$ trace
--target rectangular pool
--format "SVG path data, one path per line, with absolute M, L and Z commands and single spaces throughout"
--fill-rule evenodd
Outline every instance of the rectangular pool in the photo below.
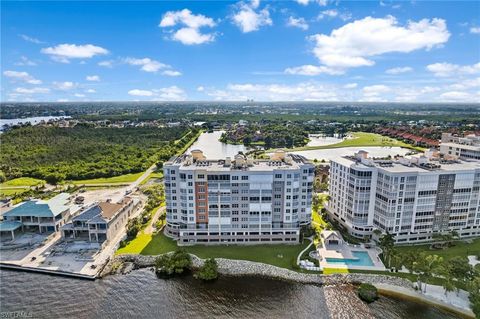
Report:
M 354 259 L 332 258 L 326 258 L 327 263 L 332 264 L 340 265 L 353 266 L 374 266 L 373 262 L 369 256 L 368 252 L 360 251 L 352 251 L 352 255 L 356 258 Z

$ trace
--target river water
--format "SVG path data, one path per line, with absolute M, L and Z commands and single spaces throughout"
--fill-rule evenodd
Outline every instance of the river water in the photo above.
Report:
M 368 306 L 358 299 L 353 288 L 348 286 L 331 286 L 323 287 L 299 284 L 254 277 L 224 277 L 212 283 L 204 283 L 187 276 L 165 280 L 159 279 L 148 268 L 131 272 L 126 275 L 114 275 L 95 281 L 91 281 L 39 274 L 4 270 L 0 270 L 0 295 L 2 318 L 6 317 L 4 313 L 17 312 L 36 318 L 250 318 L 322 318 L 346 318 L 439 319 L 456 318 L 452 315 L 436 308 L 403 300 L 384 297 Z
M 63 118 L 70 118 L 70 116 L 44 116 L 42 117 L 31 117 L 27 118 L 7 119 L 0 119 L 0 131 L 3 130 L 4 126 L 6 127 L 19 124 L 23 124 L 30 123 L 31 125 L 35 125 L 43 121 L 47 122 L 50 120 L 58 119 Z
M 323 159 L 327 161 L 341 156 L 352 155 L 360 150 L 364 150 L 368 152 L 371 157 L 383 157 L 399 155 L 404 155 L 412 150 L 399 147 L 345 147 L 343 148 L 324 149 L 301 151 L 295 151 L 292 153 L 302 155 L 311 160 L 315 159 L 319 160 Z M 202 150 L 208 159 L 224 159 L 228 156 L 233 158 L 239 152 L 247 152 L 248 148 L 243 145 L 235 145 L 223 143 L 219 141 L 219 139 L 224 131 L 216 131 L 209 133 L 202 133 L 195 143 L 187 150 L 187 154 L 192 150 L 197 149 Z M 318 136 L 312 138 L 310 142 L 314 146 L 334 144 L 343 140 L 337 137 L 330 137 Z

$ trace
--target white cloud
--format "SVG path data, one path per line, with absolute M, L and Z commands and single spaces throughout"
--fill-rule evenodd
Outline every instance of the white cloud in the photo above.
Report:
M 15 65 L 20 66 L 36 66 L 37 64 L 33 61 L 29 60 L 26 56 L 21 56 L 20 61 L 15 63 Z
M 189 9 L 184 9 L 180 11 L 169 11 L 165 13 L 160 22 L 158 27 L 165 28 L 172 28 L 178 25 L 182 25 L 187 26 L 174 31 L 171 37 L 172 40 L 178 41 L 186 45 L 195 45 L 214 41 L 215 37 L 215 34 L 209 33 L 203 33 L 199 30 L 203 27 L 215 27 L 216 25 L 215 21 L 211 18 L 200 14 L 196 15 L 192 13 Z
M 13 80 L 14 81 L 20 81 L 25 82 L 29 84 L 33 84 L 35 85 L 40 84 L 43 82 L 37 79 L 36 79 L 28 73 L 26 72 L 12 71 L 8 70 L 3 72 L 3 75 Z
M 385 72 L 385 73 L 395 75 L 405 73 L 414 71 L 413 70 L 413 68 L 409 67 L 394 67 L 396 68 L 387 69 Z
M 25 35 L 26 34 L 20 34 L 19 36 L 24 40 L 28 42 L 29 42 L 37 44 L 41 44 L 46 42 L 44 42 L 39 40 L 39 39 Z
M 85 90 L 85 93 L 96 93 L 96 90 L 94 89 L 89 89 Z
M 186 100 L 186 94 L 184 90 L 176 86 L 167 87 L 158 89 L 147 90 L 135 89 L 128 92 L 129 95 L 135 96 L 152 97 L 153 100 L 174 101 L 181 101 Z
M 112 60 L 107 60 L 99 62 L 98 61 L 98 65 L 103 67 L 112 68 L 113 66 L 114 61 Z
M 57 99 L 56 102 L 69 102 L 69 99 Z
M 375 62 L 368 58 L 387 53 L 396 52 L 406 53 L 421 49 L 431 49 L 445 43 L 451 34 L 447 31 L 445 20 L 435 18 L 431 20 L 424 19 L 417 22 L 409 21 L 406 26 L 400 26 L 397 21 L 392 15 L 385 18 L 377 18 L 367 17 L 363 19 L 354 21 L 332 31 L 330 35 L 320 34 L 313 35 L 311 38 L 316 45 L 313 51 L 315 55 L 321 63 L 329 67 L 342 69 L 365 66 L 373 66 Z
M 382 83 L 360 87 L 357 83 L 337 84 L 330 82 L 326 83 L 311 81 L 289 84 L 283 84 L 273 83 L 269 84 L 241 83 L 231 83 L 224 88 L 202 87 L 201 92 L 215 100 L 242 100 L 253 99 L 259 101 L 308 101 L 312 100 L 323 101 L 354 101 L 377 102 L 440 102 L 457 101 L 474 102 L 480 99 L 480 78 L 462 82 L 464 86 L 455 88 L 449 83 L 440 84 L 433 86 L 418 86 L 411 82 L 407 82 L 388 86 Z
M 378 96 L 385 93 L 390 92 L 391 89 L 387 86 L 383 85 L 374 85 L 370 86 L 365 86 L 363 89 L 363 94 L 365 97 L 369 97 Z
M 475 34 L 480 34 L 480 27 L 471 27 L 470 29 L 470 33 Z
M 127 58 L 123 60 L 125 63 L 136 66 L 141 66 L 140 70 L 147 72 L 157 72 L 158 70 L 168 68 L 169 66 L 165 64 L 159 62 L 155 60 L 153 60 L 149 58 L 138 59 L 134 58 Z
M 236 5 L 240 9 L 232 17 L 233 23 L 238 26 L 243 33 L 246 33 L 259 30 L 263 26 L 268 26 L 273 24 L 273 23 L 270 17 L 270 13 L 266 7 L 261 10 L 256 11 L 259 5 L 259 1 L 253 1 L 249 3 L 240 2 Z
M 153 92 L 148 90 L 133 89 L 133 90 L 128 91 L 128 94 L 134 96 L 152 96 L 153 94 Z
M 462 80 L 456 83 L 449 85 L 449 87 L 447 88 L 454 90 L 467 90 L 473 88 L 480 88 L 480 77 L 476 77 L 478 78 L 468 79 Z
M 157 99 L 161 100 L 178 101 L 182 101 L 187 99 L 186 94 L 184 90 L 176 86 L 171 86 L 169 87 L 163 88 L 156 90 L 154 90 L 157 95 Z
M 14 92 L 20 94 L 45 94 L 50 92 L 50 89 L 46 88 L 37 87 L 33 88 L 27 88 L 19 87 L 15 89 Z
M 345 73 L 341 70 L 331 68 L 324 66 L 306 65 L 302 65 L 302 66 L 286 68 L 284 72 L 287 74 L 297 75 L 314 76 L 321 74 L 325 74 L 336 75 Z
M 317 17 L 318 20 L 320 20 L 324 18 L 333 18 L 337 17 L 344 21 L 350 20 L 352 17 L 351 13 L 347 12 L 339 12 L 338 10 L 334 9 L 329 9 L 321 12 Z
M 180 11 L 170 11 L 165 14 L 162 19 L 159 25 L 161 27 L 172 27 L 178 24 L 183 24 L 191 28 L 197 29 L 206 26 L 210 27 L 214 27 L 216 24 L 213 19 L 200 14 L 196 15 L 192 14 L 192 12 L 188 9 L 184 9 Z
M 140 59 L 128 57 L 123 59 L 123 62 L 135 66 L 141 66 L 140 70 L 147 72 L 152 72 L 154 73 L 160 71 L 158 70 L 163 70 L 162 75 L 171 76 L 178 76 L 182 75 L 182 73 L 171 68 L 171 66 L 149 58 L 144 58 Z
M 292 16 L 290 16 L 287 21 L 287 26 L 295 27 L 299 28 L 303 30 L 308 30 L 309 26 L 305 20 L 304 18 L 296 18 Z
M 89 75 L 91 76 L 86 76 L 86 80 L 89 81 L 98 81 L 96 82 L 100 81 L 100 77 L 97 75 Z
M 197 45 L 199 44 L 206 43 L 214 41 L 215 37 L 213 34 L 202 34 L 198 29 L 192 28 L 182 28 L 178 30 L 172 35 L 172 39 L 181 42 L 182 44 L 189 45 Z
M 307 5 L 311 2 L 315 2 L 319 4 L 321 6 L 326 6 L 328 2 L 327 0 L 296 0 L 296 2 L 302 5 Z
M 85 94 L 75 93 L 74 96 L 80 98 L 84 98 L 85 96 Z
M 458 91 L 448 91 L 450 92 L 446 92 L 440 95 L 440 98 L 444 101 L 473 101 L 474 99 L 474 97 L 470 93 Z
M 198 86 L 197 89 L 197 91 L 202 92 L 206 89 L 202 86 Z
M 70 90 L 76 87 L 77 85 L 77 84 L 70 81 L 66 81 L 64 82 L 53 82 L 54 87 L 59 90 Z
M 343 87 L 343 88 L 348 89 L 354 89 L 358 87 L 358 84 L 356 83 L 347 83 L 349 84 L 345 84 Z
M 80 59 L 91 58 L 97 55 L 105 55 L 109 53 L 109 51 L 101 47 L 90 44 L 83 45 L 69 44 L 61 44 L 54 47 L 42 48 L 40 52 L 45 54 L 50 55 L 53 60 L 64 63 L 69 63 L 71 59 Z
M 330 85 L 326 85 L 310 82 L 301 83 L 288 85 L 284 84 L 253 84 L 249 83 L 237 84 L 229 84 L 226 89 L 222 90 L 212 89 L 206 90 L 206 94 L 216 100 L 244 100 L 248 99 L 276 101 L 309 101 L 311 100 L 332 101 L 338 100 L 336 90 Z
M 442 77 L 446 77 L 450 76 L 474 74 L 480 73 L 480 62 L 472 65 L 460 65 L 443 62 L 444 63 L 437 63 L 431 64 L 426 67 L 428 71 L 432 72 L 435 76 Z
M 175 77 L 177 76 L 181 76 L 182 74 L 181 72 L 173 70 L 166 70 L 162 72 L 163 75 Z

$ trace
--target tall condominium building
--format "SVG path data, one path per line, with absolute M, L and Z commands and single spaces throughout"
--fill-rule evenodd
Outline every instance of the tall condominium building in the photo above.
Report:
M 314 166 L 301 156 L 278 151 L 268 160 L 253 160 L 241 154 L 236 155 L 233 160 L 229 158 L 219 160 L 207 159 L 200 150 L 194 150 L 191 154 L 173 158 L 164 165 L 164 174 L 167 218 L 166 234 L 177 239 L 180 246 L 199 243 L 207 244 L 230 243 L 242 244 L 287 242 L 296 244 L 299 240 L 300 226 L 309 224 L 311 219 L 312 188 L 314 177 Z
M 327 206 L 328 215 L 347 228 L 352 235 L 359 238 L 368 238 L 375 229 L 394 234 L 397 243 L 431 241 L 433 233 L 442 233 L 456 230 L 461 237 L 480 236 L 480 205 L 479 201 L 480 173 L 480 161 L 447 160 L 432 157 L 435 153 L 427 151 L 425 155 L 393 160 L 375 160 L 368 158 L 368 153 L 360 151 L 353 157 L 342 157 L 331 161 L 330 176 L 330 200 Z
M 443 133 L 441 142 L 440 147 L 440 153 L 447 157 L 464 159 L 465 160 L 480 160 L 480 136 L 473 135 L 469 135 L 462 137 L 455 136 L 449 133 Z

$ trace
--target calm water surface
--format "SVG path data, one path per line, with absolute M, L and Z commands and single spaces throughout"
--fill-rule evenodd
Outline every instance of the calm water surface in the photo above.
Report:
M 36 125 L 42 121 L 46 121 L 46 122 L 52 119 L 69 118 L 71 117 L 67 116 L 45 116 L 43 117 L 31 117 L 27 118 L 7 119 L 0 119 L 0 130 L 4 128 L 2 127 L 5 125 L 9 126 L 13 125 L 31 123 L 32 125 Z
M 345 139 L 340 137 L 337 133 L 333 136 L 327 136 L 319 134 L 309 134 L 309 138 L 310 140 L 307 145 L 308 146 L 322 146 L 335 144 L 343 141 Z
M 324 159 L 328 161 L 334 158 L 341 156 L 352 155 L 360 150 L 365 150 L 373 157 L 383 157 L 399 155 L 404 155 L 411 150 L 399 147 L 346 147 L 344 148 L 340 148 L 316 150 L 300 151 L 292 152 L 294 153 L 302 155 L 311 160 L 317 159 L 320 160 Z M 203 151 L 205 156 L 210 159 L 223 159 L 228 156 L 232 158 L 241 151 L 246 153 L 249 149 L 243 145 L 233 145 L 220 142 L 219 139 L 221 135 L 224 131 L 213 131 L 215 132 L 201 134 L 197 141 L 187 150 L 187 153 L 195 149 L 199 149 Z M 320 137 L 313 138 L 309 145 L 312 143 L 316 145 L 325 145 L 334 144 L 343 140 L 336 137 Z
M 219 141 L 219 139 L 224 131 L 215 131 L 210 133 L 206 132 L 201 134 L 197 141 L 187 150 L 189 154 L 191 150 L 198 149 L 202 150 L 207 159 L 224 159 L 227 157 L 233 157 L 240 152 L 245 152 L 249 149 L 243 145 L 235 145 L 223 143 Z
M 39 274 L 0 270 L 1 312 L 21 311 L 31 314 L 33 318 L 262 318 L 353 318 L 446 319 L 455 317 L 436 308 L 397 299 L 381 297 L 379 301 L 367 306 L 356 297 L 354 289 L 348 286 L 340 287 L 336 286 L 322 287 L 298 284 L 252 277 L 228 277 L 222 278 L 213 283 L 203 283 L 188 276 L 166 280 L 158 279 L 150 270 L 144 269 L 125 275 L 109 276 L 101 280 L 89 281 Z

